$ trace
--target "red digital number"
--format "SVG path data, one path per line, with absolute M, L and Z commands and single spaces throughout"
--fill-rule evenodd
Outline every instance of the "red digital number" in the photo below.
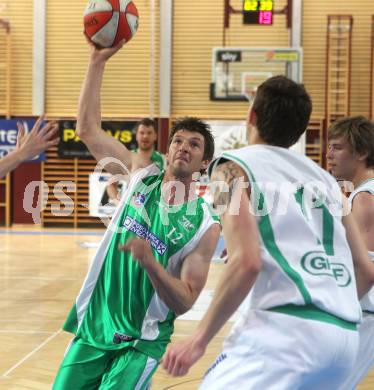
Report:
M 272 12 L 268 11 L 260 11 L 259 16 L 259 24 L 270 25 L 272 24 Z

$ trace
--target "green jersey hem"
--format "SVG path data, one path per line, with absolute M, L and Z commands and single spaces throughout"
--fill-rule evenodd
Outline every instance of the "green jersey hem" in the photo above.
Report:
M 158 341 L 156 342 L 151 340 L 147 340 L 139 339 L 139 340 L 134 341 L 133 348 L 154 359 L 158 361 L 160 361 L 164 354 L 166 350 L 166 347 L 170 340 L 166 343 L 162 343 Z
M 279 306 L 268 309 L 268 310 L 284 314 L 295 316 L 300 318 L 318 321 L 327 323 L 335 325 L 345 329 L 356 331 L 357 329 L 357 324 L 340 318 L 330 313 L 326 312 L 311 304 L 301 306 L 290 304 L 287 305 Z

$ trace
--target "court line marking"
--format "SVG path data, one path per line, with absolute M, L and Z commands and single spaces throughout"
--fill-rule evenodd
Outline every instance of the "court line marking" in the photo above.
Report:
M 104 232 L 71 232 L 67 231 L 59 232 L 50 232 L 42 231 L 38 232 L 22 231 L 4 230 L 0 230 L 0 235 L 15 235 L 36 236 L 100 236 L 100 237 L 104 235 Z
M 27 322 L 31 323 L 30 319 L 28 317 L 27 320 L 22 320 L 20 321 L 19 317 L 16 318 L 10 318 L 6 319 L 0 318 L 0 323 L 5 323 L 9 322 L 13 323 L 18 321 L 23 322 Z M 61 319 L 57 319 L 57 318 L 55 319 L 48 319 L 49 322 L 56 322 L 61 323 Z M 33 302 L 31 301 L 30 301 L 31 303 Z M 36 321 L 38 321 L 37 319 Z M 52 331 L 51 333 L 53 333 Z
M 23 358 L 18 362 L 15 364 L 2 375 L 2 377 L 8 377 L 10 373 L 20 366 L 21 365 L 33 355 L 46 345 L 46 344 L 62 332 L 61 328 L 59 330 L 55 332 L 43 342 L 38 346 L 35 348 Z
M 22 276 L 12 277 L 0 277 L 0 280 L 25 280 L 42 281 L 73 281 L 82 280 L 79 278 L 69 278 L 59 277 L 58 275 L 55 277 L 30 277 L 26 275 L 27 276 L 21 277 Z
M 24 330 L 13 330 L 9 329 L 9 330 L 4 329 L 0 329 L 0 333 L 6 333 L 23 334 L 52 334 L 55 332 L 47 331 L 42 331 Z
M 178 383 L 173 384 L 163 388 L 162 390 L 167 390 L 175 388 L 188 383 L 191 383 L 199 381 L 200 382 L 202 381 L 203 377 L 199 378 L 197 378 L 183 381 Z

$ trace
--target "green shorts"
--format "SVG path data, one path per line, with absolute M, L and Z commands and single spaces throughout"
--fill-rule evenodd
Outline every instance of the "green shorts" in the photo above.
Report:
M 91 346 L 85 343 L 80 339 L 74 339 L 67 352 L 62 362 L 53 385 L 53 390 L 90 390 L 88 389 L 112 390 L 119 389 L 123 390 L 146 389 L 150 379 L 158 365 L 158 361 L 131 347 L 124 348 L 119 350 L 102 350 Z

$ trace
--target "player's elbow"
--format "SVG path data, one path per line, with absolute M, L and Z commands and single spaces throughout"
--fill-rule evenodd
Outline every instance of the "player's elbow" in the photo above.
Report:
M 189 311 L 192 307 L 193 306 L 193 302 L 188 302 L 190 303 L 186 303 L 178 305 L 178 307 L 175 307 L 174 311 L 177 316 L 180 316 L 184 314 Z
M 194 289 L 192 287 L 188 286 L 188 292 L 186 296 L 178 302 L 176 304 L 174 310 L 177 316 L 183 315 L 191 309 L 198 298 L 200 294 L 200 290 Z
M 259 252 L 252 252 L 251 254 L 245 253 L 237 254 L 236 259 L 236 264 L 237 262 L 239 268 L 242 273 L 247 275 L 252 278 L 255 277 L 261 272 L 262 268 L 262 262 L 261 257 Z M 229 261 L 231 261 L 231 257 L 229 255 Z
M 92 132 L 89 131 L 89 125 L 78 121 L 77 123 L 76 130 L 76 135 L 83 141 L 87 140 Z
M 372 263 L 370 258 L 370 260 L 371 266 L 370 271 L 368 277 L 369 283 L 372 285 L 370 286 L 374 286 L 374 265 L 373 261 Z
M 247 260 L 246 265 L 246 272 L 253 276 L 256 276 L 261 272 L 262 268 L 262 263 L 261 259 L 259 255 L 253 255 Z

